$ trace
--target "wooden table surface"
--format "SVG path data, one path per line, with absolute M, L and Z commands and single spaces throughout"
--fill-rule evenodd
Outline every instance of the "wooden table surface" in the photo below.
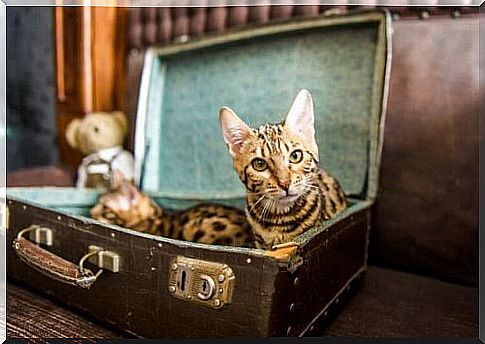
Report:
M 7 337 L 12 338 L 119 338 L 130 338 L 117 331 L 83 316 L 70 309 L 64 307 L 44 296 L 30 291 L 23 286 L 8 281 L 7 286 Z

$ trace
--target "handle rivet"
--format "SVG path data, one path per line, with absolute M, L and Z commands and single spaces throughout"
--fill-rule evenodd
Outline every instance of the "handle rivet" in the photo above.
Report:
M 161 248 L 162 248 L 163 244 L 162 246 L 162 243 L 158 243 L 158 247 Z
M 218 276 L 218 280 L 219 282 L 223 282 L 225 280 L 225 276 L 223 274 L 219 274 Z
M 220 307 L 221 301 L 219 299 L 215 299 L 214 301 L 214 305 L 218 307 L 219 305 Z
M 169 289 L 169 291 L 173 293 L 174 291 L 175 293 L 176 288 L 174 286 L 170 286 Z
M 289 309 L 291 310 L 289 311 L 293 311 L 295 308 L 295 303 L 293 303 L 291 304 Z
M 173 263 L 171 267 L 173 271 L 174 270 L 177 270 L 178 266 L 176 263 Z
M 246 261 L 247 264 L 250 264 L 251 262 L 251 258 L 247 258 Z

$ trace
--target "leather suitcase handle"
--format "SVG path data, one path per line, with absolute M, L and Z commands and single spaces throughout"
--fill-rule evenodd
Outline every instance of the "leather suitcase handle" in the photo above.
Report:
M 91 252 L 82 257 L 78 265 L 64 259 L 44 249 L 38 245 L 22 237 L 23 234 L 38 227 L 32 226 L 19 232 L 17 237 L 13 242 L 13 246 L 14 250 L 21 260 L 28 265 L 43 274 L 60 282 L 88 289 L 97 279 L 103 270 L 101 269 L 95 274 L 90 270 L 83 267 L 84 261 L 92 255 L 97 254 L 99 251 Z

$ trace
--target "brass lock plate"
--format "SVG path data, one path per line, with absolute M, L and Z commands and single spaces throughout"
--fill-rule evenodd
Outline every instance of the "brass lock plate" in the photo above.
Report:
M 232 300 L 233 291 L 235 283 L 235 276 L 232 269 L 226 264 L 219 263 L 189 258 L 181 256 L 177 256 L 171 262 L 169 270 L 169 284 L 168 289 L 173 296 L 184 300 L 216 309 L 220 309 L 226 304 L 230 304 Z

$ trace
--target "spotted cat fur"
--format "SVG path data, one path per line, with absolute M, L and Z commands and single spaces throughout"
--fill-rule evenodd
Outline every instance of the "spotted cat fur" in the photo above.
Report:
M 270 249 L 277 245 L 286 243 L 308 230 L 335 216 L 347 207 L 347 201 L 343 190 L 338 181 L 319 165 L 318 149 L 315 138 L 313 103 L 310 93 L 306 90 L 301 90 L 295 99 L 284 121 L 276 124 L 265 124 L 256 129 L 248 126 L 229 107 L 223 107 L 220 111 L 220 124 L 223 136 L 233 160 L 234 167 L 247 191 L 246 214 L 258 248 Z
M 118 189 L 100 196 L 97 203 L 91 210 L 91 216 L 99 221 L 155 235 L 207 244 L 252 247 L 254 242 L 249 224 L 246 220 L 244 211 L 236 208 L 218 204 L 200 204 L 183 211 L 169 212 L 158 205 L 152 199 L 129 182 L 123 182 Z

